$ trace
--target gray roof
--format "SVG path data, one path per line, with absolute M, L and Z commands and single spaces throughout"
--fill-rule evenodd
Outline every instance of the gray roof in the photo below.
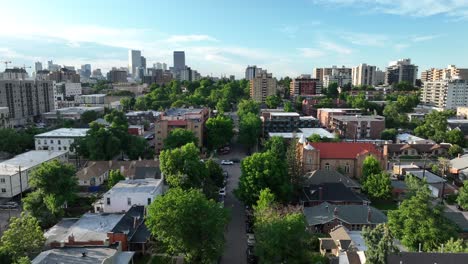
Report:
M 319 239 L 321 242 L 321 249 L 336 249 L 337 247 L 336 243 L 335 242 L 332 238 L 319 238 Z
M 309 226 L 313 226 L 327 223 L 333 221 L 334 219 L 338 219 L 343 222 L 350 224 L 376 224 L 383 223 L 387 221 L 387 217 L 379 210 L 371 206 L 365 205 L 336 205 L 325 202 L 321 204 L 316 206 L 304 208 L 304 214 Z M 371 214 L 370 221 L 368 221 L 368 212 L 369 208 Z M 338 211 L 335 217 L 335 208 Z
M 146 179 L 148 178 L 161 179 L 161 173 L 159 167 L 137 167 L 136 166 L 135 171 L 134 179 Z
M 458 157 L 453 159 L 450 161 L 451 165 L 452 168 L 457 169 L 464 169 L 468 167 L 468 155 L 466 155 L 459 158 Z
M 415 176 L 421 180 L 423 180 L 425 177 L 428 184 L 435 183 L 439 183 L 446 182 L 446 180 L 427 170 L 412 170 L 407 172 L 407 176 L 409 174 L 411 174 Z
M 182 116 L 188 114 L 199 114 L 205 109 L 201 108 L 171 108 L 165 111 L 165 113 L 166 116 Z
M 462 212 L 443 212 L 444 216 L 451 221 L 457 225 L 462 231 L 467 232 L 468 230 L 468 221 Z
M 21 171 L 24 171 L 41 164 L 45 162 L 53 160 L 62 156 L 63 155 L 67 154 L 67 151 L 60 151 L 38 150 L 33 150 L 18 155 L 11 159 L 4 161 L 0 163 L 0 175 L 13 175 L 17 174 L 19 170 L 19 166 L 21 166 Z
M 116 249 L 100 247 L 92 247 L 86 248 L 79 247 L 81 248 L 67 248 L 53 249 L 45 251 L 39 254 L 36 258 L 32 260 L 32 264 L 54 264 L 58 263 L 75 264 L 89 264 L 104 263 L 105 260 L 111 258 L 114 260 L 109 263 L 128 264 L 131 260 L 133 258 L 134 252 L 118 252 Z M 86 257 L 83 257 L 83 253 L 85 253 Z
M 68 137 L 72 138 L 79 137 L 85 137 L 87 132 L 90 129 L 86 128 L 61 128 L 50 131 L 41 134 L 35 135 L 35 138 L 57 138 Z
M 344 201 L 347 202 L 364 203 L 367 199 L 359 195 L 350 189 L 346 187 L 343 183 L 337 182 L 339 183 L 332 183 L 312 184 L 303 188 L 303 192 L 301 196 L 301 200 L 306 201 L 319 201 L 340 202 Z M 320 191 L 322 194 L 320 198 Z
M 361 187 L 359 183 L 348 177 L 343 175 L 335 170 L 316 170 L 306 174 L 305 177 L 306 178 L 305 183 L 308 185 L 312 184 L 331 183 L 343 183 L 346 187 L 351 188 L 359 188 Z
M 391 183 L 392 188 L 403 189 L 403 190 L 407 189 L 407 186 L 405 182 L 406 181 L 392 180 Z
M 349 115 L 340 115 L 336 116 L 333 116 L 334 119 L 339 120 L 344 122 L 351 121 L 385 121 L 385 117 L 377 115 L 366 116 L 362 116 L 358 115 L 357 116 Z
M 434 263 L 443 264 L 464 264 L 468 263 L 468 253 L 437 253 L 415 252 L 401 252 L 397 254 L 392 254 L 387 257 L 387 264 L 410 264 L 414 263 L 421 264 L 436 264 Z

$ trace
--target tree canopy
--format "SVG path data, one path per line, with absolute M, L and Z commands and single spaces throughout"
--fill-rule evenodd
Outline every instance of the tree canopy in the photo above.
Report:
M 267 102 L 265 102 L 268 108 L 276 109 L 282 102 L 281 97 L 277 95 L 269 95 L 271 96 L 267 96 L 266 101 Z
M 116 169 L 118 170 L 111 170 L 109 173 L 108 181 L 107 185 L 110 190 L 113 186 L 114 186 L 120 181 L 125 180 L 125 176 L 121 174 L 120 170 Z
M 459 145 L 464 147 L 464 135 L 460 130 L 456 129 L 447 131 L 448 118 L 454 116 L 455 112 L 452 110 L 448 110 L 444 111 L 433 111 L 426 115 L 423 123 L 415 128 L 414 131 L 416 135 L 422 137 L 432 139 L 438 143 L 442 142 L 446 142 Z
M 286 156 L 286 154 L 287 146 L 283 137 L 279 136 L 273 136 L 268 139 L 268 140 L 264 142 L 264 145 L 265 151 L 269 151 L 273 153 L 275 155 L 283 161 Z
M 250 99 L 248 100 L 241 100 L 238 105 L 237 115 L 238 115 L 241 120 L 246 114 L 251 113 L 257 116 L 260 114 L 260 107 L 258 103 Z
M 370 176 L 365 177 L 363 184 L 363 190 L 373 198 L 376 199 L 386 199 L 390 198 L 392 189 L 391 183 L 390 176 L 388 173 L 382 172 L 380 173 L 374 174 L 368 175 Z
M 28 150 L 34 149 L 35 145 L 34 140 L 34 135 L 45 132 L 45 130 L 31 127 L 26 129 L 17 131 L 17 130 L 9 128 L 0 128 L 0 152 L 4 151 L 10 154 L 14 154 L 14 155 L 22 153 Z
M 241 143 L 247 147 L 252 147 L 256 144 L 261 132 L 261 122 L 260 118 L 256 115 L 250 112 L 249 112 L 242 117 L 240 121 L 239 130 L 239 139 L 240 143 Z
M 221 147 L 225 145 L 230 142 L 230 141 L 233 136 L 233 123 L 230 118 L 223 115 L 218 115 L 218 116 L 210 118 L 206 121 L 207 139 L 207 144 L 210 149 L 216 149 Z
M 373 174 L 378 174 L 382 171 L 380 163 L 374 156 L 370 155 L 364 159 L 363 164 L 362 175 L 363 179 L 361 180 L 365 181 L 366 178 Z
M 366 253 L 366 263 L 373 264 L 386 264 L 388 255 L 399 252 L 398 248 L 394 244 L 394 239 L 390 231 L 389 227 L 385 224 L 379 224 L 374 228 L 364 227 L 362 233 L 364 240 L 368 246 Z
M 196 145 L 198 144 L 198 139 L 192 131 L 186 129 L 180 128 L 176 128 L 172 130 L 171 130 L 169 134 L 164 141 L 164 148 L 167 149 L 172 149 L 176 148 L 181 147 L 189 143 L 192 143 Z
M 171 188 L 164 196 L 160 196 L 148 207 L 148 216 L 146 220 L 146 224 L 151 232 L 165 247 L 169 254 L 184 254 L 185 260 L 189 263 L 212 263 L 222 254 L 224 247 L 224 233 L 225 227 L 228 222 L 228 214 L 225 208 L 220 208 L 216 201 L 207 200 L 201 192 L 193 189 L 185 191 L 179 188 Z
M 468 210 L 468 181 L 464 181 L 463 184 L 463 185 L 459 190 L 457 201 L 458 205 L 465 210 Z

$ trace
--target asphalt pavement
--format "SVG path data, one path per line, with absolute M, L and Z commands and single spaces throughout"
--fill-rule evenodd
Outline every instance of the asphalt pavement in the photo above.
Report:
M 247 263 L 246 258 L 246 252 L 247 248 L 245 224 L 245 216 L 244 205 L 234 196 L 233 191 L 238 185 L 240 174 L 240 163 L 234 163 L 234 165 L 222 165 L 223 169 L 227 171 L 229 176 L 226 190 L 225 207 L 231 209 L 231 219 L 226 231 L 225 236 L 226 241 L 225 250 L 221 260 L 221 264 L 243 264 Z M 245 152 L 235 146 L 234 145 L 231 153 L 226 155 L 220 155 L 219 160 L 236 158 L 241 159 L 245 157 Z

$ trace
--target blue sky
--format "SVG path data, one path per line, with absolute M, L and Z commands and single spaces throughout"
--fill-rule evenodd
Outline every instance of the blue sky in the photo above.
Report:
M 0 29 L 0 61 L 11 60 L 14 66 L 27 65 L 33 66 L 34 61 L 45 62 L 53 58 L 54 63 L 77 66 L 90 62 L 93 68 L 100 68 L 106 71 L 113 66 L 122 67 L 128 64 L 128 49 L 141 49 L 149 65 L 155 62 L 165 62 L 172 66 L 172 50 L 186 50 L 186 64 L 204 75 L 234 74 L 242 78 L 246 65 L 257 65 L 268 70 L 278 77 L 311 73 L 313 68 L 335 65 L 355 66 L 360 63 L 367 63 L 384 68 L 389 61 L 408 57 L 423 70 L 432 67 L 444 67 L 449 64 L 468 68 L 468 0 L 293 0 L 289 1 L 275 0 L 239 0 L 235 1 L 207 0 L 147 0 L 132 0 L 28 1 L 14 0 L 2 4 L 2 17 L 3 25 Z

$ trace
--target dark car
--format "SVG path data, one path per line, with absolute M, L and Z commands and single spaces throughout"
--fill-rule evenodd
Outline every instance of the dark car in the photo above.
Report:
M 246 251 L 247 259 L 247 263 L 251 264 L 255 264 L 258 263 L 258 257 L 254 255 L 253 248 L 254 247 L 248 247 Z

